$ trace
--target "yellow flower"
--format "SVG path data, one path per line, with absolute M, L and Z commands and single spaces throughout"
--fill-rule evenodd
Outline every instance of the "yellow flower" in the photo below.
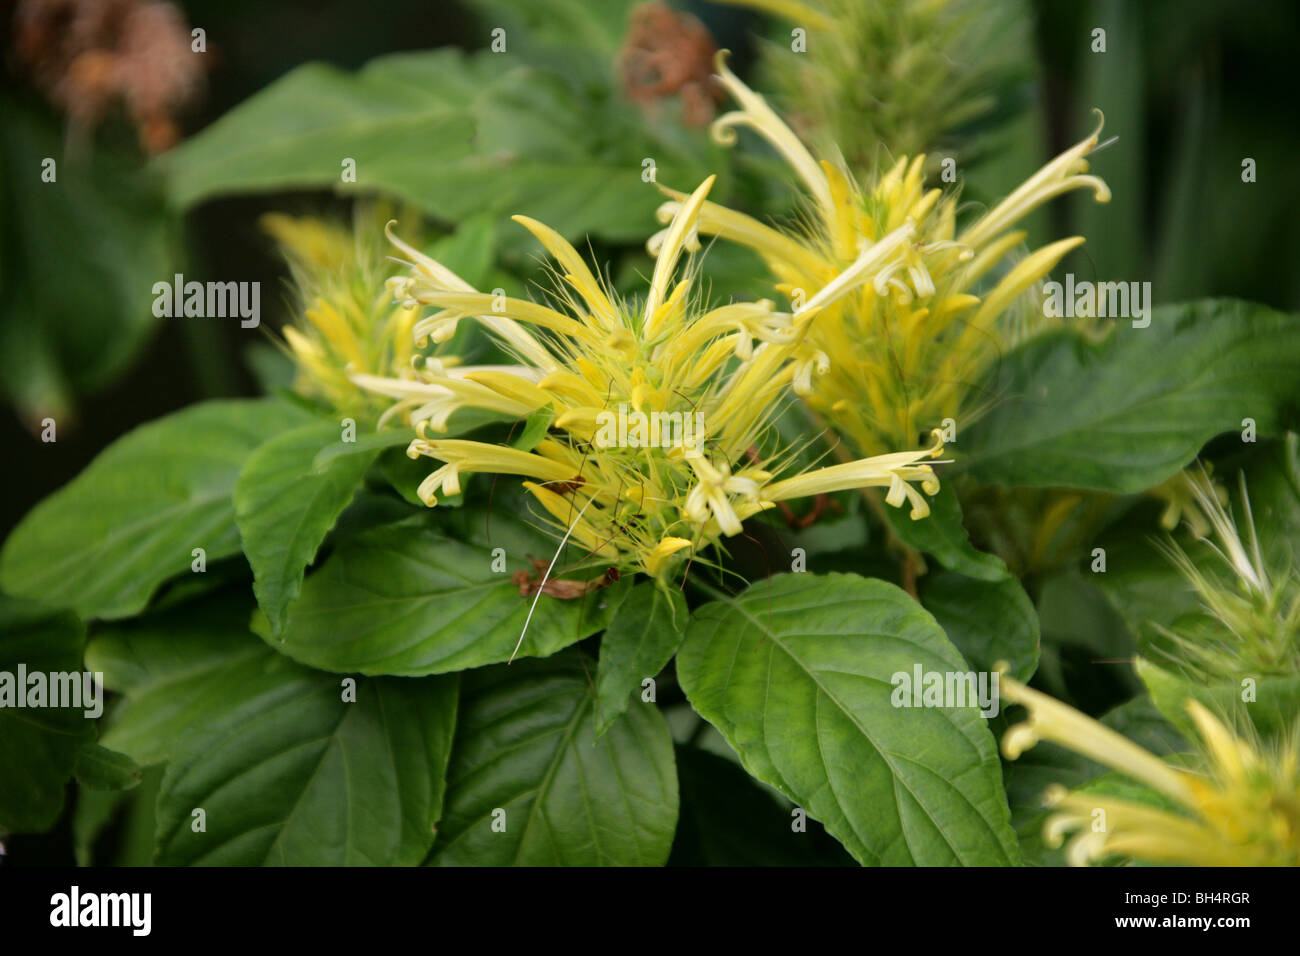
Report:
M 1070 792 L 1056 785 L 1044 797 L 1056 812 L 1045 822 L 1044 834 L 1050 846 L 1060 846 L 1066 834 L 1073 834 L 1066 856 L 1074 866 L 1109 857 L 1125 857 L 1149 863 L 1209 866 L 1300 866 L 1300 766 L 1295 736 L 1269 754 L 1229 730 L 1196 700 L 1186 706 L 1201 739 L 1201 755 L 1196 767 L 1177 769 L 1091 718 L 1002 674 L 999 689 L 1005 700 L 1026 706 L 1029 720 L 1010 729 L 1003 738 L 1003 755 L 1012 760 L 1041 739 L 1056 743 L 1107 766 L 1159 793 L 1168 807 L 1092 792 Z
M 1052 161 L 1002 201 L 964 229 L 957 229 L 956 196 L 923 187 L 924 156 L 903 159 L 865 188 L 837 165 L 816 159 L 765 102 L 729 71 L 719 54 L 719 79 L 741 107 L 715 120 L 714 135 L 721 143 L 735 142 L 737 126 L 751 127 L 773 146 L 799 178 L 813 202 L 806 228 L 778 230 L 727 208 L 706 202 L 699 210 L 697 231 L 749 246 L 766 261 L 779 290 L 790 297 L 806 329 L 803 347 L 827 359 L 828 374 L 796 382 L 809 403 L 868 455 L 911 445 L 950 416 L 966 424 L 981 410 L 970 386 L 1012 340 L 1004 315 L 1013 302 L 1083 240 L 1077 237 L 1055 242 L 1026 256 L 984 290 L 984 283 L 1026 236 L 1012 227 L 1037 206 L 1072 189 L 1088 188 L 1102 203 L 1110 198 L 1106 184 L 1088 173 L 1085 156 L 1097 146 L 1100 129 Z M 660 208 L 662 222 L 678 214 L 684 196 L 665 189 L 674 198 Z M 658 250 L 663 233 L 648 244 L 652 254 Z M 832 288 L 848 272 L 847 288 Z
M 400 400 L 420 435 L 407 450 L 412 457 L 428 456 L 442 463 L 419 487 L 427 505 L 461 490 L 461 476 L 478 472 L 520 476 L 554 529 L 586 550 L 583 562 L 646 572 L 662 581 L 678 566 L 741 529 L 745 519 L 789 497 L 873 485 L 889 488 L 891 503 L 911 502 L 914 517 L 929 512 L 925 499 L 912 483 L 933 495 L 939 488 L 934 471 L 921 460 L 938 454 L 939 446 L 777 478 L 794 457 L 789 449 L 773 448 L 776 433 L 769 427 L 796 380 L 812 380 L 827 358 L 803 343 L 808 317 L 871 278 L 885 257 L 868 252 L 856 259 L 798 314 L 777 312 L 770 301 L 732 303 L 704 311 L 691 293 L 693 271 L 678 275 L 683 256 L 697 248 L 700 214 L 713 181 L 712 176 L 681 202 L 658 243 L 658 257 L 645 296 L 638 302 L 613 297 L 566 241 L 542 223 L 522 216 L 514 217 L 540 241 L 556 262 L 555 306 L 477 291 L 450 270 L 389 234 L 411 263 L 407 273 L 389 282 L 400 302 L 434 309 L 414 325 L 413 335 L 442 342 L 466 319 L 482 324 L 518 365 L 463 371 L 425 366 L 410 382 L 353 377 L 369 389 Z M 547 436 L 527 451 L 484 442 L 439 438 L 449 415 L 459 408 L 490 409 L 515 417 L 546 415 L 551 423 Z
M 407 375 L 415 356 L 412 329 L 418 310 L 395 303 L 391 294 L 382 286 L 386 273 L 378 248 L 371 248 L 360 218 L 356 237 L 338 226 L 317 220 L 269 213 L 260 220 L 263 228 L 276 239 L 291 268 L 302 307 L 296 322 L 283 328 L 284 343 L 297 368 L 297 389 L 307 396 L 323 400 L 339 413 L 361 416 L 379 412 L 384 406 L 352 379 L 357 375 L 396 377 Z

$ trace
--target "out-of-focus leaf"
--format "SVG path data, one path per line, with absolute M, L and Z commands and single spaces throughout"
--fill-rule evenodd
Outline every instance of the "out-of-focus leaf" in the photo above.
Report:
M 142 778 L 141 768 L 128 756 L 108 749 L 98 744 L 86 743 L 79 749 L 74 770 L 76 778 L 82 786 L 95 790 L 105 791 L 128 790 L 138 785 Z
M 1284 737 L 1295 729 L 1300 711 L 1300 676 L 1290 675 L 1250 677 L 1239 680 L 1216 680 L 1192 679 L 1140 657 L 1136 664 L 1138 674 L 1146 684 L 1155 705 L 1170 722 L 1191 739 L 1199 739 L 1187 710 L 1188 701 L 1196 700 L 1220 717 L 1226 717 L 1231 722 L 1237 714 L 1246 714 L 1263 737 Z
M 18 832 L 37 832 L 49 828 L 60 816 L 64 804 L 66 784 L 73 771 L 80 748 L 93 734 L 93 722 L 84 716 L 91 708 L 85 697 L 82 662 L 83 628 L 73 615 L 55 612 L 31 602 L 0 596 L 0 829 Z M 30 677 L 40 674 L 41 706 L 35 706 L 31 696 L 38 688 Z M 61 695 L 65 690 L 78 696 L 71 700 L 62 699 L 53 707 L 55 690 Z M 77 685 L 74 689 L 58 675 L 69 676 Z
M 63 425 L 79 394 L 102 387 L 112 381 L 138 352 L 157 321 L 152 310 L 154 282 L 172 280 L 177 225 L 167 213 L 155 183 L 126 159 L 98 145 L 91 156 L 65 157 L 59 121 L 10 96 L 0 103 L 5 118 L 0 133 L 0 307 L 0 381 L 25 418 L 34 423 L 51 416 Z M 53 161 L 54 181 L 44 181 L 45 160 Z
M 1040 635 L 1037 611 L 1018 580 L 1008 575 L 997 581 L 984 581 L 947 571 L 925 576 L 920 583 L 920 600 L 926 610 L 933 614 L 951 641 L 976 671 L 990 672 L 999 661 L 1007 661 L 1011 676 L 1026 682 L 1037 667 Z
M 644 239 L 663 195 L 642 177 L 644 157 L 654 159 L 659 181 L 694 187 L 710 170 L 703 159 L 709 148 L 701 134 L 684 147 L 647 140 L 639 115 L 617 99 L 611 83 L 594 89 L 574 84 L 570 71 L 547 71 L 522 65 L 516 56 L 443 50 L 379 57 L 354 75 L 314 62 L 289 73 L 159 160 L 173 202 L 183 208 L 215 196 L 288 188 L 316 187 L 351 192 L 384 192 L 412 202 L 433 216 L 451 222 L 525 212 L 573 240 L 587 233 L 624 241 Z M 355 161 L 356 183 L 342 182 L 343 163 Z M 520 228 L 504 237 L 522 243 L 527 234 Z
M 1002 400 L 963 434 L 962 462 L 977 479 L 1002 485 L 1083 487 L 1116 492 L 1138 492 L 1161 482 L 1189 463 L 1207 440 L 1223 432 L 1242 429 L 1244 419 L 1251 418 L 1262 436 L 1294 425 L 1300 403 L 1300 318 L 1235 300 L 1208 300 L 1196 303 L 1156 308 L 1148 328 L 1135 328 L 1125 319 L 1102 343 L 1094 345 L 1070 329 L 1034 338 L 999 361 L 986 388 Z

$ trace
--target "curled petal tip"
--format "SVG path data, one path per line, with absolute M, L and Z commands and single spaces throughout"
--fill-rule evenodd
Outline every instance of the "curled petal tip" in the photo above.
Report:
M 1098 137 L 1104 126 L 1104 112 L 1099 108 L 1095 107 L 1091 110 L 1097 116 L 1097 124 L 1092 136 L 1094 139 Z
M 743 114 L 732 112 L 724 115 L 715 120 L 710 129 L 710 136 L 718 146 L 729 147 L 736 145 L 738 135 L 733 125 L 735 118 Z
M 1038 741 L 1038 736 L 1031 723 L 1025 722 L 1013 726 L 1004 734 L 1002 742 L 1002 753 L 1009 760 L 1015 760 L 1025 751 L 1034 746 Z

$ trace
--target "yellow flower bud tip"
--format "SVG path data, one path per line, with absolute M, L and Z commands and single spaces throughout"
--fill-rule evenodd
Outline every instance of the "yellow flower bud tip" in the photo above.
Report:
M 1058 806 L 1068 795 L 1069 791 L 1063 786 L 1059 784 L 1052 784 L 1045 790 L 1042 798 L 1044 806 L 1052 807 Z

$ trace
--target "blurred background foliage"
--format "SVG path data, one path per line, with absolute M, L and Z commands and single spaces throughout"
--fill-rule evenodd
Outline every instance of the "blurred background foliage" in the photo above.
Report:
M 1077 232 L 1089 240 L 1058 268 L 1101 281 L 1151 281 L 1155 304 L 1231 295 L 1292 312 L 1300 307 L 1300 194 L 1291 179 L 1300 150 L 1300 110 L 1288 79 L 1300 12 L 1293 0 L 1232 4 L 1210 0 L 953 0 L 911 20 L 891 17 L 892 5 L 808 0 L 808 6 L 855 24 L 853 30 L 807 30 L 859 73 L 828 89 L 823 61 L 791 50 L 791 22 L 781 3 L 676 1 L 707 30 L 633 1 L 387 0 L 380 14 L 344 0 L 186 0 L 139 29 L 151 43 L 133 42 L 127 0 L 93 5 L 113 23 L 100 47 L 77 40 L 73 0 L 12 0 L 4 5 L 5 88 L 0 95 L 0 373 L 4 386 L 3 438 L 11 473 L 0 522 L 6 535 L 24 513 L 130 428 L 201 399 L 257 394 L 290 374 L 268 337 L 289 315 L 288 271 L 258 220 L 269 211 L 351 219 L 353 199 L 381 195 L 425 216 L 427 245 L 458 262 L 473 282 L 527 295 L 538 252 L 508 215 L 526 211 L 590 250 L 618 288 L 631 288 L 651 267 L 644 249 L 661 196 L 642 177 L 650 159 L 659 182 L 685 189 L 718 172 L 714 197 L 760 215 L 791 216 L 790 193 L 773 157 L 747 137 L 743 150 L 723 150 L 708 139 L 707 120 L 722 105 L 706 85 L 713 46 L 732 50 L 732 66 L 804 130 L 830 130 L 850 161 L 865 167 L 915 150 L 956 159 L 965 199 L 981 204 L 1003 195 L 1093 126 L 1092 107 L 1103 110 L 1112 144 L 1094 160 L 1115 194 L 1107 206 L 1080 198 L 1046 207 L 1029 219 L 1030 246 Z M 1001 555 L 1022 579 L 1041 620 L 1040 687 L 1093 713 L 1108 711 L 1141 688 L 1128 666 L 1140 637 L 1120 615 L 1169 618 L 1173 570 L 1151 571 L 1146 537 L 1158 523 L 1158 502 L 1080 491 L 1066 504 L 1056 491 L 966 487 L 961 497 L 976 543 Z M 256 333 L 226 321 L 154 318 L 152 286 L 177 272 L 189 278 L 261 282 L 263 325 Z M 153 827 L 136 799 L 126 825 L 104 832 L 121 794 L 79 800 L 72 827 L 79 858 L 89 858 L 96 838 L 122 842 L 103 851 L 119 861 L 141 861 Z M 708 273 L 715 299 L 752 289 L 762 266 L 746 251 L 721 243 L 709 252 Z M 828 555 L 858 545 L 863 525 L 847 516 L 798 531 L 755 531 Z M 709 740 L 684 743 L 683 791 L 735 770 L 706 752 Z M 1262 477 L 1261 506 L 1288 529 L 1300 511 L 1299 485 Z M 1098 585 L 1080 573 L 1078 558 L 1103 530 L 1119 571 Z M 698 819 L 673 854 L 682 863 L 727 856 Z M 1044 748 L 1036 764 L 1022 760 L 1008 787 L 1027 792 L 1060 756 Z M 206 32 L 203 70 L 170 71 L 195 26 Z M 1155 725 L 1149 706 L 1112 714 L 1115 727 Z M 927 605 L 939 617 L 945 580 L 937 575 L 922 586 Z M 761 577 L 764 562 L 738 547 L 737 564 Z M 71 842 L 58 830 L 42 837 L 57 858 Z M 44 158 L 57 159 L 58 189 L 41 181 Z M 356 183 L 340 181 L 340 158 L 356 160 Z M 58 421 L 58 442 L 39 441 L 44 418 Z M 654 39 L 677 30 L 675 60 Z M 845 862 L 829 840 L 816 862 Z M 1241 182 L 1244 159 L 1255 160 L 1257 182 Z M 1114 661 L 1113 679 L 1098 679 L 1097 661 Z M 904 110 L 890 92 L 902 90 L 917 100 Z M 505 29 L 505 51 L 493 52 L 494 29 Z M 1092 51 L 1097 28 L 1105 30 L 1105 52 Z M 690 813 L 714 812 L 703 799 Z

